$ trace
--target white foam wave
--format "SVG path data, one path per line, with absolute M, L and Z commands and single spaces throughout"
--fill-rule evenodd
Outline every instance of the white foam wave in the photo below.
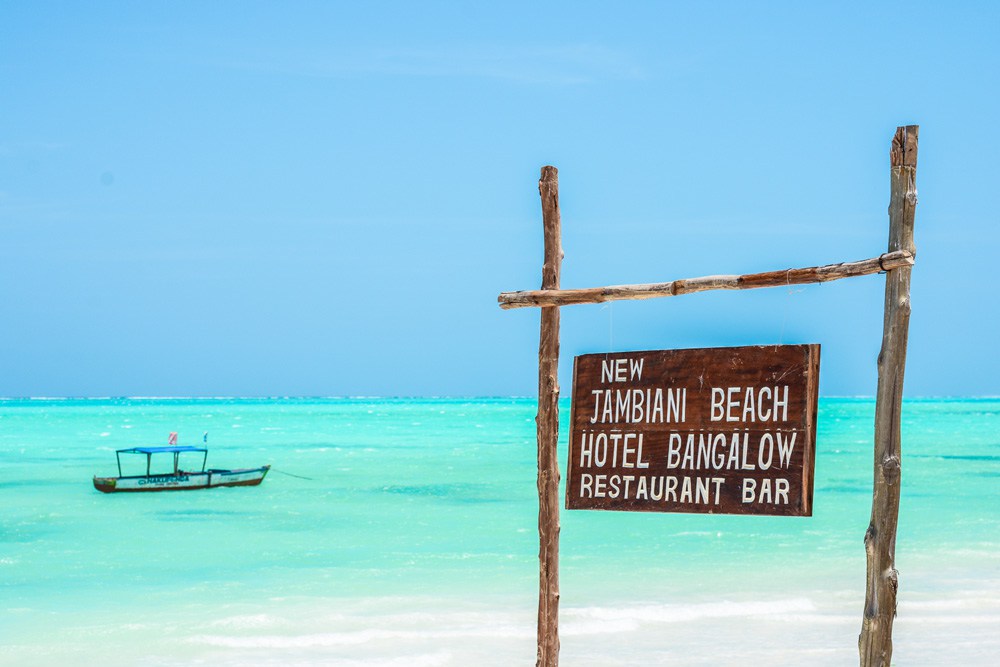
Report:
M 267 614 L 256 614 L 254 615 L 247 615 L 235 616 L 219 619 L 210 623 L 214 627 L 220 627 L 236 629 L 257 629 L 271 627 L 280 627 L 290 625 L 288 621 L 282 618 Z
M 306 649 L 357 646 L 397 641 L 451 641 L 463 639 L 498 640 L 526 639 L 535 631 L 533 625 L 510 617 L 504 618 L 491 614 L 464 614 L 460 617 L 415 612 L 391 615 L 372 620 L 373 626 L 329 632 L 306 632 L 299 634 L 276 632 L 281 627 L 286 630 L 294 624 L 284 619 L 266 614 L 228 617 L 214 622 L 213 626 L 222 630 L 234 630 L 233 634 L 217 633 L 192 636 L 188 642 L 231 649 Z M 817 611 L 815 605 L 805 597 L 778 600 L 684 604 L 652 604 L 615 607 L 585 607 L 564 609 L 562 632 L 569 637 L 599 634 L 620 634 L 637 631 L 641 626 L 740 617 L 777 616 Z M 272 632 L 244 635 L 239 631 L 268 630 Z
M 454 664 L 454 657 L 450 652 L 440 651 L 434 653 L 393 658 L 380 659 L 366 658 L 362 660 L 348 660 L 340 659 L 335 663 L 337 667 L 435 667 Z
M 656 604 L 621 607 L 587 607 L 566 609 L 564 613 L 567 620 L 566 632 L 615 632 L 630 628 L 634 628 L 643 623 L 673 623 L 707 619 L 717 619 L 735 617 L 777 615 L 817 611 L 815 605 L 805 597 L 770 601 L 717 602 L 694 604 L 660 605 Z
M 533 630 L 532 626 L 496 625 L 484 624 L 480 626 L 436 630 L 420 629 L 363 629 L 351 631 L 316 633 L 300 635 L 263 635 L 245 636 L 201 635 L 190 637 L 189 642 L 227 648 L 247 648 L 292 649 L 350 646 L 397 640 L 452 640 L 462 638 L 476 638 L 483 639 L 494 638 L 505 639 L 529 636 Z
M 1000 616 L 1000 602 L 995 593 L 997 586 L 987 585 L 981 590 L 968 590 L 955 589 L 952 597 L 941 599 L 931 597 L 903 600 L 900 605 L 900 614 L 925 619 L 940 618 L 942 622 L 954 622 L 958 619 L 977 619 L 968 622 L 990 622 L 996 624 Z

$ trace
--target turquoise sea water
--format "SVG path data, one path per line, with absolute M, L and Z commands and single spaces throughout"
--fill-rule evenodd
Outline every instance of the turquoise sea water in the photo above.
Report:
M 521 665 L 534 663 L 538 549 L 533 400 L 197 399 L 34 400 L 0 400 L 0 665 Z M 862 541 L 871 508 L 873 401 L 857 399 L 822 399 L 819 419 L 813 518 L 563 512 L 561 548 L 561 658 L 564 665 L 675 664 L 855 665 L 864 593 L 865 557 Z M 903 489 L 897 552 L 901 588 L 894 636 L 896 665 L 996 665 L 1000 649 L 1000 400 L 908 400 L 904 407 Z M 179 431 L 181 444 L 198 444 L 208 431 L 210 467 L 274 466 L 262 486 L 179 493 L 103 495 L 91 486 L 91 476 L 116 473 L 114 449 L 165 442 L 169 431 Z M 560 462 L 565 468 L 567 403 L 563 403 Z

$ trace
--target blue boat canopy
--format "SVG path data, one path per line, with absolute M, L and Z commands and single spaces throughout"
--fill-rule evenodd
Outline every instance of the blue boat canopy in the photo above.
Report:
M 134 453 L 145 454 L 168 453 L 193 452 L 207 452 L 206 448 L 190 446 L 142 446 L 138 447 L 117 450 L 117 453 Z

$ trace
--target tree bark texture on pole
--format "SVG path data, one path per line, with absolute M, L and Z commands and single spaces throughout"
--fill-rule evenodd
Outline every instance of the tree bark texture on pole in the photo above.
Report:
M 889 667 L 892 654 L 892 628 L 896 610 L 898 575 L 895 565 L 895 546 L 900 498 L 901 462 L 901 413 L 910 306 L 911 266 L 905 266 L 888 271 L 886 278 L 883 339 L 878 361 L 878 384 L 876 402 L 874 455 L 874 477 L 871 521 L 864 539 L 867 558 L 866 596 L 862 628 L 859 638 L 860 664 L 864 667 Z M 897 127 L 890 153 L 891 192 L 889 210 L 889 252 L 903 251 L 915 256 L 914 231 L 914 215 L 917 198 L 915 179 L 917 158 L 918 126 Z
M 559 654 L 558 620 L 559 604 L 559 539 L 560 525 L 559 484 L 560 478 L 557 459 L 559 386 L 558 379 L 560 311 L 558 306 L 541 307 L 539 354 L 539 374 L 537 426 L 539 514 L 538 518 L 540 575 L 536 667 L 557 667 Z M 558 194 L 558 171 L 554 166 L 544 166 L 541 171 L 539 185 L 544 225 L 544 262 L 542 274 L 542 290 L 559 290 L 562 253 L 561 242 L 561 225 Z
M 786 269 L 761 273 L 737 275 L 719 275 L 675 280 L 663 283 L 620 285 L 594 288 L 523 291 L 501 293 L 497 298 L 501 308 L 508 309 L 527 307 L 561 306 L 622 300 L 633 300 L 675 296 L 713 290 L 742 290 L 827 282 L 840 279 L 874 274 L 913 264 L 913 256 L 905 251 L 886 252 L 880 256 L 858 261 L 811 267 Z

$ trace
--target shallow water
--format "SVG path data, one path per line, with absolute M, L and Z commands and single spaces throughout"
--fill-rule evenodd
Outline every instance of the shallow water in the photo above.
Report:
M 192 399 L 0 400 L 0 664 L 101 664 L 504 665 L 533 663 L 538 566 L 533 400 Z M 862 540 L 870 515 L 873 401 L 828 398 L 820 401 L 813 518 L 563 512 L 561 540 L 561 657 L 566 665 L 702 664 L 853 665 L 864 594 L 865 557 Z M 918 400 L 904 404 L 903 493 L 897 549 L 900 589 L 894 665 L 994 665 L 1000 652 L 1000 509 L 1000 400 Z M 209 433 L 210 467 L 274 466 L 262 486 L 171 494 L 103 495 L 92 488 L 90 477 L 116 473 L 114 449 L 165 442 L 169 431 L 179 431 L 181 444 L 198 444 Z M 567 407 L 564 403 L 561 460 L 564 466 Z

